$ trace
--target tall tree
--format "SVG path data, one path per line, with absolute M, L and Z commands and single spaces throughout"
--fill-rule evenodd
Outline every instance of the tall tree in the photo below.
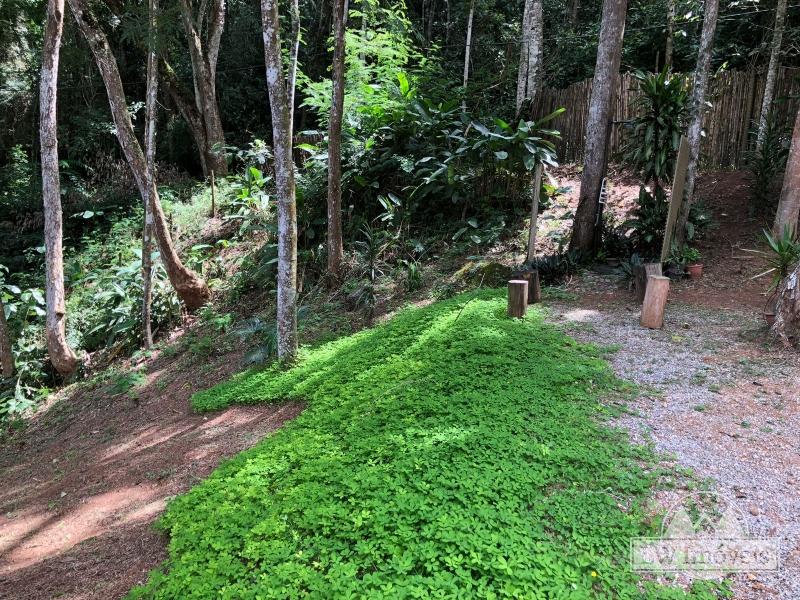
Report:
M 288 88 L 288 99 L 290 114 L 290 131 L 294 132 L 294 121 L 295 103 L 297 74 L 298 70 L 299 50 L 301 37 L 301 29 L 299 5 L 299 0 L 291 0 L 290 14 L 292 39 L 291 40 L 289 75 L 287 84 Z
M 541 86 L 541 69 L 543 38 L 543 11 L 542 0 L 525 0 L 522 24 L 520 59 L 518 73 L 515 116 L 519 118 L 525 101 L 533 101 Z
M 5 315 L 5 309 L 1 296 L 0 298 L 0 376 L 3 378 L 10 378 L 14 373 L 14 362 L 10 330 Z
M 278 356 L 280 360 L 291 363 L 296 358 L 297 350 L 297 228 L 294 169 L 292 154 L 292 133 L 287 91 L 283 74 L 278 5 L 278 0 L 261 0 L 262 24 L 267 86 L 271 108 L 274 162 L 278 210 L 278 239 L 277 320 Z
M 614 96 L 621 58 L 627 8 L 627 0 L 603 0 L 601 28 L 587 123 L 583 170 L 577 210 L 575 216 L 570 248 L 585 251 L 592 250 L 595 244 L 596 220 L 598 218 L 599 198 L 607 164 L 608 139 L 613 113 Z
M 226 9 L 225 0 L 202 1 L 196 6 L 192 0 L 180 0 L 179 5 L 182 26 L 187 40 L 192 71 L 193 87 L 193 102 L 187 99 L 188 94 L 183 91 L 177 76 L 164 58 L 166 88 L 182 116 L 187 123 L 200 153 L 201 164 L 205 175 L 209 176 L 212 171 L 217 175 L 227 175 L 227 165 L 223 149 L 225 140 L 216 91 L 216 74 L 219 51 L 225 23 Z
M 69 0 L 69 4 L 75 19 L 93 54 L 105 86 L 117 137 L 124 155 L 131 169 L 142 199 L 148 199 L 153 215 L 153 227 L 159 246 L 160 256 L 172 285 L 188 310 L 194 310 L 205 304 L 210 295 L 207 285 L 198 275 L 183 265 L 174 247 L 165 215 L 161 205 L 156 187 L 148 184 L 145 156 L 134 132 L 117 63 L 106 35 L 92 13 L 86 7 L 86 0 Z
M 800 215 L 800 108 L 796 116 L 789 156 L 787 162 L 781 194 L 774 224 L 773 231 L 776 236 L 781 236 L 786 229 L 796 234 Z
M 674 238 L 676 244 L 680 249 L 684 245 L 686 238 L 686 227 L 694 198 L 694 191 L 699 165 L 700 151 L 702 136 L 702 125 L 706 102 L 706 92 L 709 78 L 714 39 L 719 9 L 719 0 L 706 0 L 704 18 L 696 67 L 694 75 L 691 104 L 691 119 L 687 135 L 687 139 L 689 147 L 689 156 L 683 202 L 676 223 Z
M 471 0 L 468 15 L 465 48 L 465 56 L 463 74 L 463 88 L 466 90 L 468 83 L 469 77 L 472 46 L 472 35 L 475 7 L 475 0 Z
M 66 339 L 66 311 L 63 266 L 62 231 L 62 215 L 58 153 L 57 124 L 57 89 L 61 39 L 63 30 L 64 0 L 48 0 L 47 16 L 42 54 L 43 58 L 40 81 L 40 136 L 45 248 L 46 278 L 46 335 L 49 357 L 56 370 L 63 375 L 70 375 L 78 366 L 78 358 Z
M 676 0 L 667 0 L 667 17 L 666 38 L 664 60 L 665 67 L 671 67 L 673 62 L 674 29 L 676 8 Z
M 342 125 L 344 104 L 345 64 L 345 35 L 348 7 L 348 0 L 333 0 L 333 31 L 334 46 L 332 70 L 332 101 L 329 120 L 328 163 L 328 193 L 327 210 L 328 224 L 327 228 L 328 274 L 333 282 L 338 280 L 343 256 L 343 242 L 341 209 L 342 189 Z
M 785 28 L 785 23 L 787 8 L 787 0 L 778 0 L 776 11 L 775 25 L 771 47 L 770 59 L 768 67 L 764 94 L 760 114 L 757 134 L 756 149 L 760 150 L 763 144 L 767 128 L 768 118 L 772 108 L 777 78 L 780 62 L 780 54 L 783 36 Z
M 146 187 L 146 196 L 143 200 L 144 212 L 142 251 L 143 300 L 142 305 L 143 344 L 144 348 L 150 348 L 153 343 L 151 321 L 152 283 L 152 231 L 151 190 L 156 189 L 155 158 L 155 148 L 158 78 L 158 60 L 156 46 L 158 5 L 157 0 L 149 0 L 149 39 L 147 60 L 145 124 L 145 137 Z

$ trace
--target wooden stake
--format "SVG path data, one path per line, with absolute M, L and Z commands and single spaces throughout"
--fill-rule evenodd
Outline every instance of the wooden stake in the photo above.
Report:
M 659 329 L 663 327 L 664 319 L 664 312 L 668 296 L 670 281 L 668 277 L 660 276 L 649 276 L 644 300 L 641 313 L 640 326 L 653 329 Z
M 683 200 L 683 194 L 685 185 L 689 154 L 689 149 L 687 137 L 682 135 L 677 158 L 672 189 L 671 197 L 660 259 L 662 263 L 666 261 L 670 253 L 674 227 L 676 222 L 679 210 Z
M 510 280 L 508 283 L 508 316 L 514 318 L 521 318 L 525 316 L 527 308 L 528 290 L 528 282 L 524 280 Z

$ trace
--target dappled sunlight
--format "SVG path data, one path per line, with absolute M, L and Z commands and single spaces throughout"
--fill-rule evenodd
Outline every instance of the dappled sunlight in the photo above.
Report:
M 3 527 L 0 542 L 4 554 L 0 567 L 0 573 L 9 573 L 60 553 L 89 538 L 105 532 L 116 525 L 152 515 L 153 500 L 160 493 L 153 486 L 141 485 L 127 487 L 90 497 L 66 514 L 55 517 L 40 513 L 16 517 L 9 527 Z
M 563 319 L 567 321 L 583 323 L 597 321 L 600 317 L 600 311 L 589 309 L 575 309 L 565 312 L 563 315 Z
M 130 453 L 136 453 L 144 451 L 156 445 L 165 443 L 175 437 L 193 430 L 195 426 L 175 426 L 169 427 L 151 426 L 127 441 L 120 444 L 116 444 L 101 456 L 101 460 L 109 460 L 118 457 L 123 454 Z

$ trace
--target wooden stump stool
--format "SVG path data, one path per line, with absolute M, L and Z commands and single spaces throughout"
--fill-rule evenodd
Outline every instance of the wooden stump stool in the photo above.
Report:
M 528 282 L 525 280 L 510 280 L 508 283 L 508 316 L 514 318 L 521 318 L 525 316 L 527 308 L 528 290 Z
M 657 275 L 650 275 L 648 278 L 644 300 L 641 313 L 640 326 L 653 329 L 659 329 L 663 327 L 664 319 L 664 311 L 668 296 L 670 281 L 668 277 Z
M 534 269 L 514 271 L 511 276 L 513 280 L 524 280 L 528 282 L 528 296 L 527 300 L 528 304 L 533 304 L 541 302 L 541 289 L 538 270 Z
M 646 263 L 641 265 L 635 265 L 632 270 L 634 281 L 634 290 L 638 302 L 643 302 L 644 300 L 648 283 L 648 278 L 651 276 L 662 276 L 662 267 L 661 263 Z

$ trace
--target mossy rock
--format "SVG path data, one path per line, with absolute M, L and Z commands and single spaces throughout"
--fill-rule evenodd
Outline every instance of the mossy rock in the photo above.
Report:
M 454 274 L 454 281 L 461 282 L 469 286 L 498 287 L 505 285 L 510 278 L 513 271 L 511 267 L 495 262 L 481 260 L 479 261 L 469 261 Z

